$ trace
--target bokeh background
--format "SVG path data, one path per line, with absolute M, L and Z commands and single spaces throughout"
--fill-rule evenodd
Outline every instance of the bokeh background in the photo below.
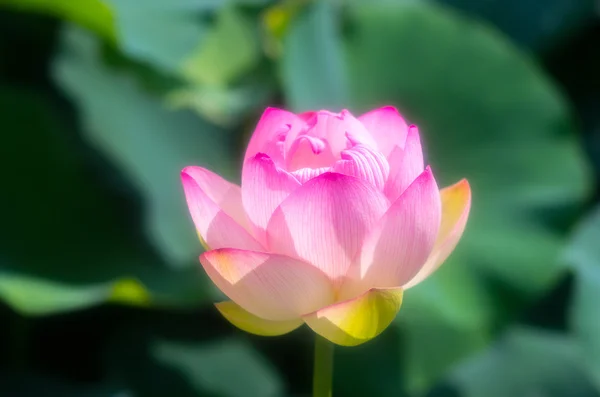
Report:
M 0 0 L 0 397 L 273 397 L 310 396 L 313 336 L 305 327 L 278 338 L 257 337 L 240 332 L 220 317 L 211 303 L 219 297 L 196 262 L 201 249 L 188 214 L 178 174 L 185 165 L 203 165 L 237 182 L 243 150 L 264 107 L 271 105 L 295 110 L 348 108 L 357 114 L 376 106 L 392 104 L 421 129 L 426 155 L 442 187 L 467 177 L 473 188 L 473 206 L 467 230 L 457 250 L 435 276 L 406 293 L 404 305 L 394 324 L 376 339 L 360 347 L 336 349 L 335 396 L 522 397 L 600 396 L 600 141 L 600 2 L 589 0 L 287 1 L 245 0 Z

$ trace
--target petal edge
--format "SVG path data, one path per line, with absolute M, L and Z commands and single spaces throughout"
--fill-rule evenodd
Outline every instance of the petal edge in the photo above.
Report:
M 403 149 L 409 127 L 406 122 L 395 107 L 391 106 L 385 106 L 370 111 L 358 117 L 358 119 L 367 129 L 377 144 L 379 151 L 388 157 L 396 145 Z
M 188 208 L 203 247 L 212 249 L 226 247 L 231 247 L 254 250 L 259 250 L 263 248 L 250 233 L 238 222 L 223 209 L 203 188 L 196 177 L 198 176 L 196 171 L 209 172 L 198 167 L 188 167 L 181 171 L 181 179 Z
M 425 264 L 421 269 L 404 287 L 408 289 L 418 284 L 435 272 L 450 255 L 460 240 L 465 229 L 471 205 L 471 190 L 468 180 L 464 179 L 454 184 L 440 190 L 442 205 L 442 215 L 440 229 L 434 247 Z

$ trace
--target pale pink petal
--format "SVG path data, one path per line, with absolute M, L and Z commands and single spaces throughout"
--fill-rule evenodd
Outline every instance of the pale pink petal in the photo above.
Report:
M 371 111 L 362 115 L 358 118 L 371 134 L 377 144 L 378 150 L 384 154 L 388 159 L 390 154 L 396 146 L 403 148 L 405 143 L 408 129 L 408 125 L 395 108 L 391 106 L 386 106 Z
M 245 227 L 248 225 L 247 218 L 243 207 L 240 187 L 224 179 L 218 175 L 204 168 L 195 166 L 188 166 L 181 172 L 190 176 L 198 185 L 201 190 L 228 215 L 233 218 L 236 222 Z
M 292 192 L 301 185 L 293 176 L 276 166 L 271 158 L 264 154 L 260 153 L 253 157 L 249 158 L 244 165 L 242 175 L 242 184 L 241 193 L 243 205 L 252 225 L 255 235 L 260 242 L 265 243 L 265 230 L 268 222 L 273 212 L 282 201 Z
M 382 193 L 369 184 L 357 178 L 335 173 L 325 173 L 307 182 L 296 190 L 276 209 L 267 227 L 268 246 L 271 251 L 301 258 L 321 269 L 336 283 L 340 282 L 358 251 L 365 236 L 382 216 L 388 207 L 388 202 Z
M 332 167 L 326 166 L 328 167 L 312 168 L 302 168 L 290 173 L 302 184 L 303 184 L 312 179 L 326 172 L 330 172 Z
M 321 110 L 304 115 L 307 119 L 305 128 L 295 133 L 288 134 L 286 140 L 286 162 L 290 171 L 308 167 L 313 168 L 332 165 L 334 160 L 339 160 L 341 152 L 353 144 L 360 143 L 375 148 L 376 144 L 366 128 L 347 109 L 339 113 L 334 113 L 329 111 Z M 320 156 L 324 159 L 315 159 L 314 156 Z M 306 142 L 306 137 L 310 137 L 311 141 Z
M 262 247 L 243 226 L 234 219 L 232 215 L 245 219 L 245 215 L 240 215 L 236 205 L 242 205 L 239 196 L 239 190 L 236 186 L 226 189 L 227 182 L 211 172 L 199 167 L 187 167 L 180 173 L 189 210 L 199 235 L 205 244 L 211 249 L 226 247 L 231 247 L 256 250 L 261 250 Z M 225 212 L 225 207 L 229 208 L 229 213 Z M 224 207 L 218 204 L 219 199 Z
M 421 282 L 434 272 L 448 257 L 452 252 L 458 243 L 465 229 L 471 205 L 471 190 L 467 180 L 463 180 L 440 191 L 442 203 L 442 217 L 440 229 L 433 249 L 423 268 L 405 285 L 405 288 L 409 288 Z
M 368 182 L 374 186 L 379 190 L 383 191 L 387 179 L 389 174 L 389 165 L 383 154 L 364 145 L 358 144 L 350 149 L 344 150 L 341 154 L 342 160 L 340 160 L 332 167 L 335 172 L 357 177 Z
M 380 221 L 366 238 L 359 256 L 349 272 L 341 293 L 342 298 L 352 297 L 371 288 L 401 287 L 415 276 L 425 263 L 432 250 L 440 226 L 441 210 L 440 195 L 431 170 L 427 168 L 391 206 Z
M 286 256 L 266 253 L 232 249 L 220 249 L 207 252 L 200 256 L 200 262 L 215 285 L 233 301 L 248 312 L 265 320 L 278 321 L 292 320 L 332 303 L 334 299 L 334 294 L 332 286 L 328 278 L 319 270 L 307 263 Z
M 419 133 L 417 127 L 410 126 L 403 149 L 397 146 L 388 157 L 390 169 L 390 173 L 385 186 L 384 192 L 386 196 L 391 202 L 395 201 L 414 180 L 422 173 L 424 168 L 422 147 L 421 146 Z
M 311 116 L 309 115 L 299 116 L 295 114 L 281 109 L 273 108 L 267 108 L 263 113 L 257 125 L 248 145 L 244 158 L 244 162 L 258 153 L 264 153 L 270 156 L 277 165 L 284 166 L 284 162 L 285 142 L 288 135 L 296 136 L 299 131 L 304 128 L 306 123 L 303 118 Z
M 308 135 L 299 135 L 290 148 L 289 152 L 286 154 L 287 158 L 286 164 L 288 170 L 293 171 L 304 168 L 319 168 L 329 166 L 335 162 L 336 157 L 333 153 L 329 144 L 326 140 Z

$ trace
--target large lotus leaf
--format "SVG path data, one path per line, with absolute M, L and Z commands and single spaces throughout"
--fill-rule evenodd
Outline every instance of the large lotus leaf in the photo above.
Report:
M 84 131 L 87 141 L 122 169 L 133 185 L 143 193 L 147 207 L 145 224 L 149 236 L 166 256 L 171 264 L 184 264 L 194 261 L 200 251 L 198 242 L 184 198 L 179 173 L 186 165 L 203 165 L 227 177 L 232 176 L 233 156 L 228 145 L 229 135 L 222 130 L 202 120 L 190 112 L 169 110 L 161 101 L 139 87 L 132 76 L 114 71 L 103 65 L 99 57 L 95 41 L 81 32 L 72 30 L 66 33 L 63 53 L 56 61 L 54 71 L 55 79 L 75 102 L 81 112 Z

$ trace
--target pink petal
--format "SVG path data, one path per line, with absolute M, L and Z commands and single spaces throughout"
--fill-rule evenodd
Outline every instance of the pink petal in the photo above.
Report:
M 271 158 L 264 154 L 260 153 L 255 156 L 248 159 L 244 165 L 242 175 L 242 183 L 241 194 L 244 208 L 250 220 L 254 230 L 254 235 L 264 244 L 266 240 L 265 231 L 267 224 L 273 213 L 273 212 L 288 195 L 301 185 L 300 183 L 290 174 L 276 166 Z
M 333 289 L 329 280 L 323 273 L 309 264 L 286 256 L 266 253 L 232 249 L 220 249 L 207 252 L 200 256 L 200 261 L 208 275 L 216 286 L 233 301 L 245 310 L 254 315 L 266 320 L 277 321 L 285 321 L 295 319 L 329 304 L 333 302 L 334 296 Z
M 285 142 L 288 135 L 296 136 L 299 130 L 303 129 L 306 123 L 303 119 L 306 115 L 301 117 L 285 110 L 274 108 L 267 108 L 263 113 L 257 125 L 248 145 L 243 162 L 259 153 L 264 153 L 270 156 L 277 165 L 284 166 L 284 158 Z
M 312 179 L 326 172 L 330 172 L 332 167 L 326 166 L 328 167 L 312 168 L 302 168 L 290 173 L 302 184 L 303 184 Z
M 398 146 L 391 152 L 388 158 L 390 166 L 390 174 L 387 180 L 384 192 L 390 201 L 394 202 L 415 179 L 423 172 L 424 166 L 422 149 L 418 129 L 414 126 L 410 126 L 403 149 Z
M 356 178 L 336 173 L 325 173 L 312 179 L 288 196 L 275 211 L 267 227 L 267 237 L 270 250 L 291 256 L 300 257 L 320 269 L 330 277 L 335 283 L 339 283 L 349 267 L 353 258 L 358 251 L 365 236 L 385 212 L 388 206 L 387 198 L 370 184 Z
M 350 271 L 341 293 L 342 298 L 355 296 L 370 288 L 400 287 L 413 278 L 425 263 L 433 247 L 440 225 L 441 211 L 440 194 L 429 166 L 406 190 L 392 205 L 370 234 L 366 238 L 360 254 Z
M 376 142 L 378 150 L 388 157 L 396 146 L 404 149 L 404 143 L 406 139 L 408 129 L 408 125 L 395 108 L 391 106 L 386 106 L 371 111 L 362 115 L 358 118 L 367 129 Z
M 342 160 L 339 161 L 332 167 L 334 172 L 336 172 L 356 177 L 366 181 L 378 189 L 382 191 L 389 174 L 389 165 L 385 157 L 379 152 L 361 144 L 357 144 L 353 148 L 342 151 Z
M 191 177 L 198 185 L 201 190 L 228 215 L 241 225 L 246 226 L 247 222 L 247 218 L 243 208 L 240 187 L 227 181 L 218 175 L 204 168 L 195 166 L 188 166 L 182 172 Z
M 229 247 L 258 250 L 263 248 L 243 226 L 246 222 L 245 214 L 242 206 L 239 188 L 211 172 L 200 167 L 187 167 L 180 173 L 189 210 L 199 235 L 210 249 Z
M 293 171 L 305 168 L 319 168 L 331 165 L 336 160 L 336 156 L 332 151 L 331 147 L 327 141 L 308 135 L 299 135 L 290 148 L 289 152 L 286 154 L 287 158 L 287 169 Z
M 316 112 L 306 114 L 305 117 L 312 116 L 307 119 L 306 126 L 296 134 L 292 133 L 288 134 L 285 144 L 286 148 L 288 169 L 292 171 L 307 167 L 314 168 L 332 165 L 334 160 L 339 159 L 341 151 L 347 149 L 350 142 L 361 143 L 375 148 L 376 144 L 366 128 L 347 110 L 337 113 L 321 110 Z M 326 143 L 319 153 L 314 149 L 318 146 L 304 141 L 304 136 L 315 138 Z M 324 159 L 315 159 L 314 156 L 320 156 Z
M 409 288 L 421 282 L 434 272 L 447 258 L 452 252 L 458 243 L 465 229 L 471 206 L 471 192 L 468 180 L 463 180 L 440 191 L 442 203 L 442 216 L 440 229 L 433 250 L 422 269 L 404 287 Z

